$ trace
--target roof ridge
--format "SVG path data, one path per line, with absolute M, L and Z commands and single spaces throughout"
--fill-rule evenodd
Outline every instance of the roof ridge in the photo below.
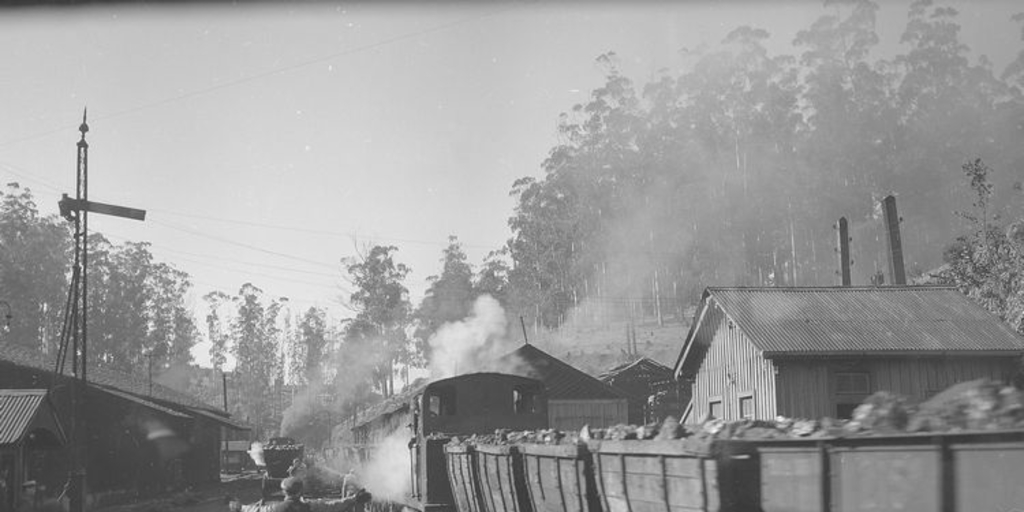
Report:
M 142 378 L 131 373 L 108 367 L 99 366 L 93 361 L 89 366 L 90 384 L 97 384 L 114 388 L 122 392 L 151 400 L 163 401 L 186 407 L 201 408 L 211 410 L 217 410 L 211 405 L 194 398 L 188 394 L 156 382 L 151 383 L 153 391 L 158 393 L 148 394 L 140 393 L 132 388 L 137 386 L 148 387 Z M 53 374 L 53 365 L 45 355 L 24 346 L 7 341 L 0 341 L 0 362 L 6 362 L 19 366 L 32 368 Z M 112 381 L 113 384 L 101 381 Z
M 706 290 L 713 291 L 754 291 L 763 292 L 767 291 L 776 292 L 806 292 L 839 291 L 862 292 L 866 291 L 879 292 L 953 290 L 957 290 L 955 286 L 926 284 L 922 285 L 911 285 L 896 285 L 874 286 L 867 285 L 859 286 L 842 286 L 838 285 L 828 286 L 788 286 L 784 287 L 776 286 L 709 286 Z
M 616 388 L 604 382 L 599 378 L 588 373 L 567 363 L 534 345 L 527 343 L 523 343 L 520 347 L 502 357 L 505 358 L 516 356 L 523 350 L 528 348 L 536 352 L 545 357 L 556 366 L 562 369 L 563 371 L 568 370 L 583 377 L 592 381 L 612 394 L 621 398 L 628 398 L 625 394 Z M 537 377 L 533 377 L 539 380 L 544 380 Z
M 23 389 L 15 389 L 5 388 L 0 390 L 0 395 L 46 395 L 48 390 L 44 389 L 31 388 Z

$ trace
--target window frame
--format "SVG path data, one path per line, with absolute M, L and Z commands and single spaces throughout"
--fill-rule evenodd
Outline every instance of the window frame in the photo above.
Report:
M 757 405 L 754 391 L 747 391 L 749 392 L 739 393 L 737 399 L 737 415 L 738 419 L 755 419 L 757 416 Z M 745 400 L 749 400 L 750 406 L 749 416 L 744 415 L 743 406 Z
M 534 414 L 538 412 L 537 407 L 538 393 L 526 386 L 514 386 L 512 396 L 512 403 L 513 413 L 516 415 Z M 521 404 L 529 406 L 521 409 Z
M 720 395 L 716 396 L 708 396 L 708 415 L 714 418 L 719 419 L 725 420 L 725 403 L 723 397 Z M 715 416 L 713 413 L 715 404 L 718 404 L 719 408 L 720 416 Z

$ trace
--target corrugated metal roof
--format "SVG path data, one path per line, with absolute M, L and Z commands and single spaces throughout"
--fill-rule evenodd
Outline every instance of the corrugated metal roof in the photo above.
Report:
M 515 365 L 522 375 L 543 381 L 549 399 L 617 399 L 628 398 L 624 393 L 579 370 L 532 345 L 526 344 L 501 359 L 503 363 Z
M 107 386 L 96 386 L 100 389 L 108 393 L 118 397 L 157 411 L 176 417 L 186 418 L 190 418 L 189 414 L 184 414 L 175 410 L 168 408 L 132 394 L 123 392 L 115 388 Z
M 847 353 L 947 353 L 1024 352 L 1024 339 L 996 317 L 953 288 L 945 287 L 893 286 L 883 287 L 784 288 L 709 288 L 705 295 L 705 304 L 717 303 L 726 314 L 766 356 Z
M 251 430 L 251 427 L 239 422 L 231 420 L 230 417 L 200 409 L 189 408 L 189 411 L 193 413 L 218 423 L 229 428 L 237 430 Z
M 598 377 L 602 382 L 609 383 L 617 378 L 624 376 L 634 377 L 646 380 L 659 379 L 671 379 L 672 374 L 672 370 L 668 367 L 646 357 L 642 357 L 632 362 L 622 364 L 610 369 Z
M 106 368 L 99 368 L 90 363 L 88 377 L 90 385 L 102 391 L 176 417 L 189 417 L 193 414 L 199 414 L 236 429 L 246 429 L 250 428 L 221 415 L 219 410 L 190 396 L 154 382 L 150 384 L 148 379 Z M 0 341 L 0 363 L 5 361 L 15 365 L 49 371 L 53 371 L 53 362 L 45 360 L 42 356 L 23 347 Z
M 14 443 L 20 440 L 37 414 L 46 395 L 46 390 L 5 390 L 0 390 L 0 445 Z
M 188 395 L 154 382 L 152 386 L 152 394 L 149 393 L 150 387 L 148 378 L 96 366 L 94 361 L 90 361 L 88 369 L 88 380 L 92 383 L 120 390 L 137 396 L 184 406 L 209 410 L 217 410 L 213 407 Z M 39 354 L 17 345 L 5 342 L 0 342 L 0 361 L 7 361 L 17 365 L 52 371 L 54 366 L 54 361 L 50 359 L 45 359 Z

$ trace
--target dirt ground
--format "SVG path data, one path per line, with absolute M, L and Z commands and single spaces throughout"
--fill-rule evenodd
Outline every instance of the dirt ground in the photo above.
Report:
M 224 496 L 234 496 L 238 498 L 244 503 L 251 503 L 260 499 L 261 475 L 254 473 L 244 473 L 239 475 L 222 475 L 220 483 L 201 487 L 149 500 L 122 504 L 94 509 L 94 512 L 224 512 L 228 511 Z

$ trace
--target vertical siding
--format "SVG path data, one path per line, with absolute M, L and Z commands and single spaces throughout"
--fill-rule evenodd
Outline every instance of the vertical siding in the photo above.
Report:
M 1011 358 L 989 357 L 991 358 L 913 358 L 870 361 L 866 366 L 871 375 L 873 391 L 885 390 L 917 399 L 927 399 L 935 393 L 957 383 L 982 378 L 990 378 L 1007 382 L 1012 373 L 1014 362 Z
M 818 418 L 835 415 L 835 373 L 840 372 L 868 372 L 872 392 L 888 391 L 917 400 L 923 400 L 944 389 L 957 383 L 982 378 L 989 378 L 1006 382 L 1012 374 L 1015 362 L 1014 358 L 1004 357 L 953 358 L 945 357 L 901 357 L 897 358 L 864 358 L 787 360 L 776 362 L 779 368 L 778 383 L 778 414 L 791 417 Z
M 603 428 L 628 422 L 628 403 L 626 399 L 601 399 L 599 400 L 550 400 L 548 404 L 548 420 L 550 428 L 565 430 L 577 430 L 586 425 L 595 428 Z
M 694 381 L 693 390 L 693 409 L 688 419 L 691 424 L 701 421 L 709 412 L 709 402 L 712 397 L 722 397 L 724 419 L 730 421 L 740 419 L 739 397 L 749 393 L 753 394 L 756 419 L 770 419 L 776 416 L 776 401 L 774 365 L 764 358 L 736 325 L 732 326 L 718 307 L 714 306 L 712 310 L 708 311 L 704 320 L 706 326 L 702 331 L 713 336 Z
M 832 387 L 829 367 L 825 360 L 816 361 L 788 361 L 776 363 L 779 369 L 777 384 L 779 389 L 778 394 L 778 414 L 789 417 L 804 418 L 819 418 L 825 416 L 834 416 L 834 412 L 830 412 Z

